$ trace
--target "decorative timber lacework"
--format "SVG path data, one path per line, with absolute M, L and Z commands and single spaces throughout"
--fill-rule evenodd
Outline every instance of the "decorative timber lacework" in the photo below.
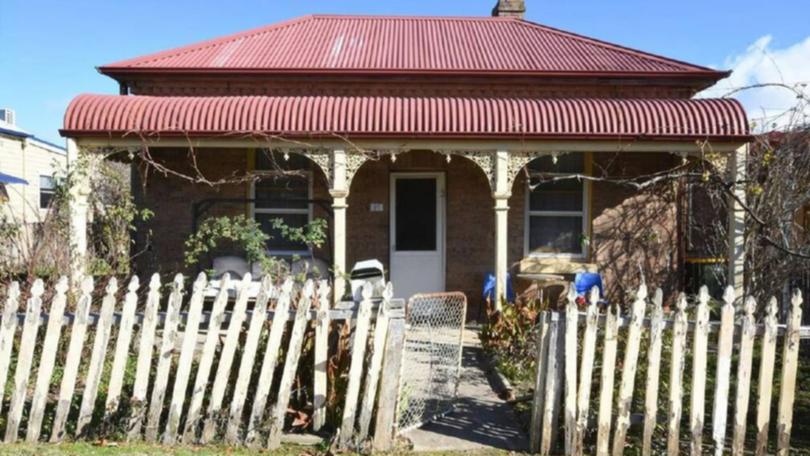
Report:
M 548 155 L 547 153 L 533 152 L 509 152 L 509 159 L 507 171 L 507 186 L 510 190 L 517 176 L 525 166 L 529 164 L 533 160 L 544 155 Z
M 359 169 L 369 158 L 367 154 L 363 153 L 352 153 L 346 152 L 346 185 L 348 189 L 351 184 L 353 178 L 356 173 Z
M 489 151 L 464 151 L 462 152 L 453 152 L 457 155 L 460 155 L 470 160 L 478 166 L 485 174 L 492 190 L 495 188 L 495 173 L 493 156 L 493 152 Z
M 332 151 L 325 149 L 298 149 L 290 152 L 295 152 L 305 156 L 312 160 L 322 171 L 326 177 L 327 183 L 331 187 L 333 183 L 333 162 Z
M 319 166 L 325 175 L 330 188 L 334 186 L 334 155 L 332 150 L 324 149 L 289 149 L 291 153 L 298 153 L 308 157 Z M 359 169 L 369 158 L 365 153 L 356 153 L 346 152 L 346 186 L 349 187 L 354 176 Z

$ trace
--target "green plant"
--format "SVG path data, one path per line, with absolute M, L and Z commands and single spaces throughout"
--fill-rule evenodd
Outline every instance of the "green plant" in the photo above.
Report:
M 285 264 L 269 254 L 267 250 L 267 242 L 271 238 L 254 219 L 242 215 L 213 217 L 206 219 L 195 233 L 189 236 L 185 242 L 185 265 L 190 266 L 198 264 L 203 256 L 211 253 L 220 247 L 222 243 L 231 243 L 241 249 L 250 263 L 255 263 L 259 265 L 263 273 L 278 273 L 283 271 Z M 323 245 L 326 239 L 327 223 L 324 219 L 316 219 L 302 227 L 289 227 L 280 217 L 272 221 L 273 228 L 279 231 L 283 238 L 290 241 L 305 244 L 310 251 Z
M 529 379 L 533 372 L 535 364 L 534 348 L 535 344 L 535 326 L 539 310 L 539 303 L 532 299 L 519 299 L 514 303 L 502 303 L 502 310 L 498 312 L 489 312 L 488 323 L 483 326 L 481 333 L 481 340 L 486 351 L 495 357 L 498 369 L 512 381 L 519 383 Z
M 277 218 L 272 221 L 272 226 L 279 231 L 284 239 L 294 242 L 305 244 L 311 252 L 313 248 L 318 248 L 322 247 L 326 240 L 327 234 L 327 223 L 325 219 L 319 218 L 312 221 L 300 227 L 291 227 L 285 224 L 282 218 Z
M 275 270 L 278 266 L 277 261 L 266 253 L 266 243 L 271 237 L 262 230 L 260 225 L 253 219 L 240 215 L 238 216 L 229 216 L 213 217 L 205 220 L 196 232 L 189 236 L 185 242 L 185 262 L 187 266 L 192 266 L 198 263 L 202 256 L 209 253 L 219 246 L 224 241 L 229 241 L 243 249 L 247 260 L 252 263 L 258 263 L 264 273 L 268 273 Z

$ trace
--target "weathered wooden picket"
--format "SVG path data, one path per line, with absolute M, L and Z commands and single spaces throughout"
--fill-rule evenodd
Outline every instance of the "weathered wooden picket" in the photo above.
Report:
M 183 276 L 176 275 L 164 307 L 160 278 L 156 273 L 151 279 L 141 311 L 138 311 L 138 277 L 131 278 L 119 307 L 117 280 L 109 279 L 98 312 L 93 312 L 93 278 L 87 278 L 75 292 L 74 312 L 66 312 L 70 295 L 66 278 L 58 281 L 53 291 L 48 312 L 43 304 L 46 289 L 41 279 L 33 282 L 23 313 L 19 313 L 21 291 L 15 282 L 7 288 L 0 326 L 0 391 L 4 391 L 10 368 L 15 368 L 5 425 L 5 443 L 15 442 L 24 428 L 26 441 L 35 442 L 42 438 L 43 421 L 51 423 L 50 442 L 83 437 L 97 431 L 98 427 L 124 430 L 125 439 L 165 443 L 205 443 L 221 437 L 232 444 L 272 448 L 280 446 L 283 427 L 296 380 L 306 334 L 313 327 L 313 430 L 318 432 L 326 423 L 327 371 L 331 322 L 343 322 L 353 327 L 351 361 L 342 421 L 334 424 L 342 447 L 363 444 L 370 434 L 372 416 L 376 416 L 373 437 L 374 449 L 390 449 L 394 430 L 396 389 L 398 385 L 405 325 L 401 300 L 393 300 L 390 283 L 379 299 L 373 299 L 370 285 L 363 289 L 361 303 L 342 303 L 330 309 L 330 286 L 326 281 L 297 284 L 289 277 L 279 284 L 265 276 L 257 296 L 250 297 L 251 279 L 248 275 L 234 287 L 226 274 L 212 302 L 206 302 L 207 279 L 203 273 L 197 277 L 186 300 Z M 62 373 L 58 389 L 53 383 L 55 371 Z M 284 365 L 277 366 L 281 352 L 285 353 Z M 236 289 L 229 312 L 230 290 Z M 90 335 L 94 338 L 91 346 L 84 344 Z M 129 400 L 122 401 L 122 394 L 130 394 Z M 44 336 L 38 333 L 44 324 Z
M 785 326 L 776 324 L 777 302 L 773 297 L 768 303 L 761 323 L 757 324 L 754 317 L 756 302 L 751 298 L 737 300 L 731 287 L 725 291 L 717 322 L 709 321 L 710 296 L 705 287 L 700 290 L 693 314 L 694 320 L 688 320 L 686 296 L 680 295 L 669 318 L 664 317 L 661 290 L 657 290 L 649 302 L 646 287 L 641 286 L 630 308 L 629 318 L 621 318 L 618 304 L 610 303 L 599 316 L 600 298 L 596 288 L 590 293 L 585 314 L 580 312 L 573 292 L 568 294 L 565 312 L 543 312 L 538 325 L 537 364 L 530 439 L 532 451 L 541 453 L 590 454 L 619 456 L 625 453 L 635 400 L 642 424 L 638 441 L 643 455 L 652 455 L 658 425 L 663 424 L 667 434 L 656 441 L 665 442 L 668 455 L 713 453 L 720 456 L 728 451 L 735 455 L 753 452 L 763 456 L 768 450 L 778 338 L 783 338 L 777 411 L 775 448 L 780 456 L 789 452 L 799 348 L 802 295 L 798 290 L 792 295 Z M 746 440 L 755 346 L 759 347 L 760 356 L 756 397 L 756 436 Z M 713 380 L 711 445 L 704 445 L 706 384 Z M 598 409 L 594 428 L 591 415 L 594 366 L 600 366 Z M 687 435 L 681 433 L 683 405 L 688 395 L 690 400 Z M 659 394 L 666 389 L 666 418 L 659 414 Z M 691 369 L 691 389 L 687 394 L 684 376 L 688 364 Z M 624 340 L 622 363 L 616 364 L 620 338 Z M 646 372 L 643 386 L 635 387 L 640 368 Z M 728 409 L 733 410 L 732 429 L 728 429 Z M 661 372 L 663 361 L 668 361 L 668 376 Z M 706 372 L 710 358 L 716 372 Z M 735 322 L 735 305 L 738 301 L 738 317 Z M 564 438 L 560 441 L 560 428 L 564 428 Z M 651 316 L 644 318 L 649 304 Z M 595 442 L 587 442 L 595 432 Z M 614 393 L 614 380 L 620 383 Z M 560 415 L 563 421 L 562 426 L 557 425 Z M 647 359 L 639 359 L 645 351 Z M 596 355 L 600 346 L 601 359 Z

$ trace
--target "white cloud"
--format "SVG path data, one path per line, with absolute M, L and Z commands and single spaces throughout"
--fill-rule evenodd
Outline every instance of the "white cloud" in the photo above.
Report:
M 759 84 L 784 84 L 808 94 L 807 90 L 810 85 L 810 36 L 801 41 L 784 48 L 773 48 L 773 36 L 767 35 L 756 40 L 742 53 L 728 57 L 722 67 L 732 69 L 732 75 L 701 94 L 701 96 L 719 97 L 741 88 Z M 783 87 L 764 87 L 744 90 L 733 95 L 745 106 L 751 120 L 756 122 L 759 128 L 779 127 L 808 121 L 810 114 L 806 100 L 798 100 L 796 92 Z

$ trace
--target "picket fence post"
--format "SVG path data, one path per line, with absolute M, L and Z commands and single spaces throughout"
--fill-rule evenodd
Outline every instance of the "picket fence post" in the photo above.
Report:
M 691 456 L 699 456 L 703 453 L 702 446 L 702 436 L 704 427 L 705 411 L 705 391 L 709 326 L 709 312 L 708 303 L 710 298 L 707 286 L 701 286 L 698 295 L 698 303 L 695 314 L 695 325 L 693 339 L 692 391 L 690 413 L 690 431 L 691 435 L 690 452 Z
M 728 286 L 722 298 L 724 302 L 721 309 L 721 325 L 718 340 L 718 347 L 715 392 L 713 414 L 713 429 L 714 451 L 716 456 L 722 456 L 724 452 L 727 418 L 728 399 L 730 383 L 731 360 L 733 347 L 734 325 L 734 310 L 733 303 L 735 299 L 734 287 Z
M 139 280 L 137 276 L 133 276 L 130 280 L 124 300 L 118 334 L 114 351 L 113 360 L 105 405 L 105 411 L 104 420 L 106 421 L 112 418 L 118 410 L 120 395 L 123 384 L 127 361 L 129 354 L 136 309 L 138 300 L 137 291 L 139 287 Z
M 168 379 L 171 370 L 173 354 L 175 350 L 179 314 L 183 303 L 183 274 L 177 274 L 174 279 L 166 313 L 166 317 L 161 335 L 161 344 L 158 356 L 158 362 L 155 374 L 155 378 L 147 416 L 147 425 L 145 431 L 145 438 L 148 443 L 156 442 L 159 432 L 159 428 Z
M 559 312 L 551 312 L 551 320 L 549 324 L 549 332 L 547 354 L 547 369 L 545 377 L 545 392 L 540 449 L 540 455 L 549 455 L 553 450 L 557 440 L 558 430 L 555 425 L 555 416 L 557 415 L 556 404 L 558 394 L 561 388 L 559 381 L 560 362 L 562 357 L 559 354 L 561 336 L 560 331 L 561 324 Z
M 238 443 L 240 427 L 242 420 L 244 407 L 252 374 L 262 330 L 266 320 L 266 313 L 272 289 L 271 279 L 267 275 L 262 283 L 260 293 L 256 300 L 246 336 L 244 342 L 241 359 L 230 408 L 226 431 L 226 441 L 234 444 Z M 286 307 L 279 306 L 278 310 L 274 316 L 272 327 L 274 331 L 282 331 L 287 320 Z M 265 402 L 264 394 L 267 375 L 263 366 L 260 378 L 260 388 L 257 392 L 256 404 L 261 403 L 261 410 Z M 279 302 L 289 302 L 293 283 L 289 278 L 284 285 Z M 248 427 L 246 441 L 252 441 L 255 423 L 252 416 Z M 278 342 L 268 342 L 268 350 L 278 351 Z M 276 336 L 271 333 L 271 341 L 280 340 L 280 335 Z M 272 382 L 272 367 L 269 375 Z M 276 363 L 277 353 L 272 362 Z
M 680 452 L 679 444 L 680 440 L 680 423 L 682 415 L 682 397 L 683 393 L 682 384 L 686 352 L 686 342 L 687 322 L 686 309 L 687 303 L 685 295 L 681 293 L 677 299 L 673 319 L 673 336 L 670 368 L 669 411 L 667 451 L 670 456 L 677 456 Z
M 284 369 L 280 382 L 277 401 L 272 411 L 267 447 L 272 450 L 280 447 L 282 430 L 284 423 L 284 418 L 287 412 L 295 375 L 299 362 L 304 338 L 304 334 L 308 324 L 308 316 L 314 293 L 314 285 L 312 281 L 307 279 L 297 304 L 296 312 L 286 355 Z
M 201 409 L 209 381 L 211 371 L 214 361 L 215 350 L 219 341 L 221 326 L 224 319 L 226 305 L 228 301 L 228 292 L 231 282 L 229 273 L 225 273 L 220 280 L 220 288 L 213 302 L 206 336 L 201 353 L 195 381 L 191 395 L 189 407 L 184 425 L 182 442 L 189 445 L 195 441 L 200 419 Z
M 371 359 L 366 374 L 365 384 L 364 385 L 365 389 L 362 397 L 357 438 L 358 442 L 364 441 L 368 435 L 374 404 L 376 398 L 380 373 L 387 334 L 390 308 L 389 308 L 391 299 L 393 295 L 393 290 L 390 281 L 386 286 L 383 292 L 383 299 L 380 304 L 374 328 Z
M 50 441 L 56 443 L 61 442 L 64 436 L 66 423 L 75 390 L 75 385 L 82 356 L 82 350 L 85 341 L 93 290 L 93 276 L 86 276 L 80 286 L 80 296 L 76 307 L 69 345 L 65 361 L 58 402 L 53 423 Z
M 287 319 L 293 291 L 294 282 L 288 278 L 281 286 L 275 308 L 273 320 L 270 329 L 263 358 L 257 386 L 245 437 L 245 442 L 250 446 L 258 446 L 257 436 L 259 427 L 262 423 L 268 398 L 270 393 L 282 338 L 287 324 Z M 255 312 L 248 331 L 249 336 L 254 333 L 258 338 L 258 332 L 264 324 L 264 318 L 267 308 L 266 303 L 260 310 L 260 314 Z M 245 361 L 240 368 L 240 377 L 249 380 L 252 370 Z M 254 363 L 251 355 L 250 366 Z M 255 348 L 251 345 L 251 351 L 255 352 Z
M 589 294 L 589 304 L 586 311 L 586 323 L 583 336 L 579 384 L 578 394 L 576 436 L 574 451 L 575 455 L 584 455 L 584 436 L 588 423 L 594 361 L 598 328 L 598 302 L 599 298 L 598 289 L 594 288 Z
M 313 410 L 312 425 L 313 431 L 317 432 L 324 426 L 326 419 L 326 404 L 328 379 L 327 374 L 327 369 L 329 345 L 329 334 L 330 322 L 329 317 L 330 287 L 327 280 L 321 280 L 318 287 L 318 304 L 317 320 L 315 326 L 313 381 Z
M 400 317 L 390 319 L 383 363 L 373 443 L 372 448 L 376 451 L 387 451 L 391 449 L 396 425 L 396 416 L 405 338 L 405 319 Z
M 616 428 L 614 434 L 612 456 L 622 456 L 625 451 L 626 437 L 630 422 L 630 412 L 634 392 L 643 323 L 646 308 L 647 288 L 645 284 L 641 284 L 637 291 L 636 298 L 632 304 L 630 319 L 622 371 L 622 375 L 617 409 Z
M 533 401 L 532 408 L 530 430 L 530 450 L 533 454 L 539 452 L 541 440 L 542 422 L 544 408 L 545 394 L 545 376 L 547 368 L 548 358 L 548 344 L 550 313 L 549 311 L 542 311 L 539 316 L 536 327 L 537 335 L 537 354 Z
M 168 416 L 162 441 L 164 445 L 170 445 L 175 443 L 186 396 L 187 389 L 200 323 L 205 289 L 208 283 L 205 272 L 201 272 L 192 285 L 192 293 L 189 303 L 186 323 L 183 332 L 182 340 L 176 369 L 173 389 L 168 412 Z
M 796 379 L 798 368 L 798 355 L 800 342 L 799 331 L 801 324 L 802 309 L 801 305 L 803 301 L 800 290 L 795 290 L 791 297 L 791 306 L 788 316 L 783 348 L 782 363 L 783 361 L 777 419 L 777 455 L 786 456 L 790 449 L 790 436 L 792 425 L 793 406 L 795 397 Z
M 607 308 L 600 384 L 600 390 L 597 430 L 597 444 L 596 455 L 605 456 L 609 454 L 609 444 L 614 393 L 614 385 L 618 337 L 618 322 L 620 311 L 618 304 L 609 304 Z
M 339 445 L 344 448 L 350 441 L 355 428 L 355 417 L 365 354 L 370 321 L 372 289 L 371 284 L 365 283 L 361 293 L 362 297 L 352 342 L 352 348 L 349 372 L 349 381 L 346 391 L 345 404 L 343 410 L 339 439 Z
M 154 349 L 155 334 L 157 323 L 158 308 L 160 304 L 160 274 L 154 273 L 151 277 L 140 330 L 138 354 L 136 364 L 136 373 L 132 396 L 130 400 L 131 412 L 128 427 L 127 440 L 133 440 L 139 439 L 146 411 L 146 399 Z
M 41 279 L 35 279 L 30 291 L 31 297 L 28 299 L 22 333 L 20 337 L 20 346 L 15 369 L 14 382 L 6 424 L 5 437 L 5 443 L 14 443 L 17 439 L 18 430 L 27 394 L 28 382 L 32 365 L 36 339 L 39 326 L 42 301 L 42 295 L 44 291 L 44 286 Z
M 775 297 L 771 297 L 769 300 L 764 321 L 764 335 L 763 335 L 758 387 L 757 422 L 756 420 L 757 433 L 755 449 L 756 456 L 764 456 L 767 452 L 768 437 L 773 390 L 773 384 L 777 335 L 777 312 L 778 304 Z
M 663 310 L 663 291 L 659 288 L 655 291 L 652 301 L 651 323 L 650 324 L 645 398 L 643 436 L 642 443 L 642 456 L 652 456 L 652 438 L 655 430 L 658 410 L 658 398 L 663 331 L 664 327 Z
M 572 283 L 568 290 L 567 297 L 565 331 L 565 411 L 564 419 L 565 427 L 565 452 L 570 455 L 575 449 L 577 437 L 576 430 L 577 396 L 577 369 L 578 347 L 578 323 L 579 313 L 576 301 L 576 291 Z
M 0 328 L 0 411 L 2 411 L 3 402 L 2 397 L 5 391 L 10 363 L 14 337 L 18 321 L 16 316 L 19 306 L 19 298 L 20 294 L 19 283 L 15 281 L 10 284 L 8 288 L 6 300 L 3 311 L 2 320 Z
M 200 444 L 205 444 L 214 438 L 219 420 L 223 401 L 230 377 L 233 360 L 244 321 L 246 317 L 246 308 L 249 297 L 252 278 L 251 273 L 246 273 L 237 289 L 237 296 L 233 308 L 223 347 L 221 351 L 214 382 L 203 428 L 200 439 Z
M 48 322 L 37 374 L 36 388 L 33 395 L 26 434 L 26 442 L 33 443 L 39 440 L 40 432 L 51 379 L 53 373 L 58 344 L 61 333 L 65 308 L 67 300 L 66 294 L 69 287 L 67 277 L 62 276 L 55 287 L 56 294 L 53 298 L 48 318 Z
M 744 312 L 741 322 L 740 343 L 738 354 L 738 367 L 736 383 L 736 392 L 732 449 L 732 454 L 736 456 L 742 456 L 744 452 L 744 447 L 750 390 L 754 341 L 756 333 L 756 325 L 753 314 L 756 304 L 754 298 L 749 296 L 745 299 L 743 308 Z

